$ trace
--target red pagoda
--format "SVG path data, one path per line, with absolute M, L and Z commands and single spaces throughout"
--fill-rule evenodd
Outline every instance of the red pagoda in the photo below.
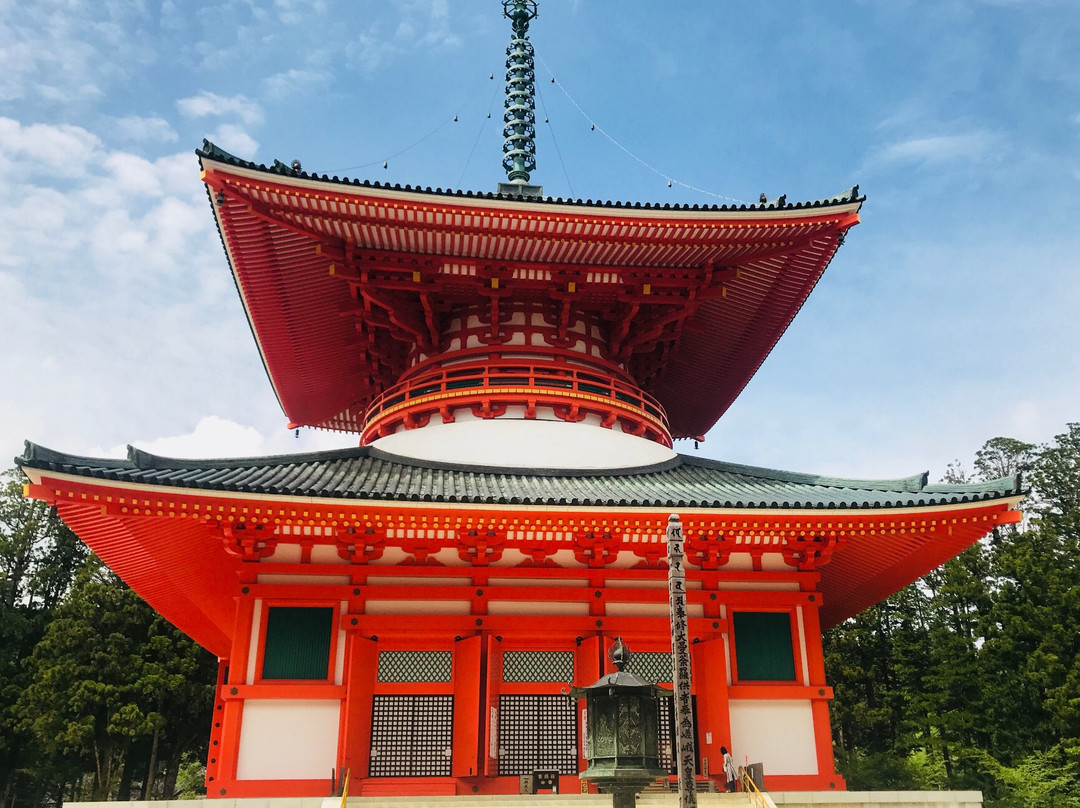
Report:
M 207 767 L 208 796 L 326 796 L 349 771 L 352 794 L 517 794 L 521 774 L 557 771 L 562 792 L 581 787 L 583 707 L 564 694 L 612 672 L 604 654 L 619 635 L 635 649 L 634 673 L 665 684 L 672 679 L 664 534 L 669 514 L 679 513 L 685 530 L 697 763 L 701 779 L 721 780 L 721 745 L 763 766 L 768 789 L 843 789 L 833 761 L 821 632 L 924 575 L 999 525 L 1018 521 L 1019 480 L 935 486 L 923 475 L 887 481 L 843 480 L 705 460 L 673 452 L 674 439 L 702 436 L 729 407 L 797 313 L 859 215 L 859 189 L 819 201 L 728 206 L 633 204 L 548 198 L 533 184 L 532 49 L 526 36 L 534 3 L 506 0 L 515 31 L 508 51 L 505 162 L 508 178 L 496 194 L 424 189 L 310 175 L 297 164 L 252 165 L 206 143 L 197 154 L 226 253 L 267 373 L 291 425 L 358 433 L 356 449 L 269 458 L 176 461 L 132 449 L 125 461 L 75 457 L 30 444 L 18 462 L 30 480 L 28 495 L 48 501 L 98 555 L 165 617 L 221 659 Z M 672 765 L 670 723 L 660 727 L 666 763 Z

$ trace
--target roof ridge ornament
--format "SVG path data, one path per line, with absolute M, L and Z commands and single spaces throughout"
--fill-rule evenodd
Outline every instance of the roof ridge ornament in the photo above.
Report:
M 524 196 L 542 196 L 542 189 L 529 183 L 532 172 L 536 166 L 535 133 L 535 71 L 533 46 L 528 38 L 529 22 L 538 15 L 536 0 L 503 0 L 504 15 L 512 21 L 513 33 L 506 51 L 506 93 L 504 119 L 504 136 L 502 165 L 507 174 L 508 182 L 499 184 L 499 192 Z

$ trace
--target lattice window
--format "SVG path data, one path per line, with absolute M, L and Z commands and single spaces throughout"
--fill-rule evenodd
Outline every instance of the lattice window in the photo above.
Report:
M 503 654 L 503 682 L 572 682 L 574 674 L 574 652 L 534 651 L 508 651 Z
M 663 698 L 658 700 L 660 705 L 658 720 L 658 730 L 659 740 L 658 747 L 660 766 L 670 774 L 677 774 L 677 761 L 674 753 L 675 735 L 674 700 L 670 698 Z
M 658 718 L 658 747 L 660 766 L 670 774 L 677 774 L 679 769 L 675 755 L 675 740 L 676 736 L 674 698 L 662 698 L 658 700 L 660 706 Z M 694 728 L 693 735 L 695 760 L 699 760 L 698 752 L 696 696 L 691 696 L 691 706 Z
M 451 776 L 453 697 L 449 695 L 374 695 L 369 777 Z
M 378 682 L 450 682 L 452 671 L 452 651 L 380 651 L 378 663 Z
M 672 657 L 670 652 L 632 652 L 627 669 L 639 678 L 649 682 L 671 682 L 673 676 Z
M 554 770 L 567 775 L 578 772 L 576 702 L 564 695 L 501 695 L 499 705 L 499 752 L 498 765 L 499 775 L 515 775 L 530 774 L 536 770 Z

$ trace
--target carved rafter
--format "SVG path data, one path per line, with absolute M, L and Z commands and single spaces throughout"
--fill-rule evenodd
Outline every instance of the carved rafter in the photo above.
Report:
M 209 526 L 210 533 L 220 539 L 225 552 L 244 561 L 255 561 L 273 555 L 279 539 L 264 529 L 247 528 L 241 525 L 235 525 L 228 523 L 219 523 Z

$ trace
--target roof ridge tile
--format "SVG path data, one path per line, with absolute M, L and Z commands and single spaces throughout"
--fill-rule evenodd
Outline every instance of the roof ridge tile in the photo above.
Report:
M 798 202 L 786 202 L 786 195 L 764 203 L 750 204 L 733 200 L 729 203 L 708 205 L 681 203 L 605 201 L 579 198 L 543 197 L 529 198 L 530 203 L 566 205 L 585 208 L 606 207 L 649 210 L 704 211 L 790 210 L 865 202 L 865 195 L 859 197 L 859 184 L 848 190 L 834 196 Z M 287 177 L 344 185 L 403 191 L 438 196 L 463 196 L 462 189 L 447 189 L 384 183 L 379 181 L 328 175 L 308 172 L 292 167 L 277 159 L 269 166 L 240 158 L 227 152 L 205 138 L 202 146 L 194 151 L 201 160 L 210 160 L 241 168 Z M 521 201 L 518 195 L 494 192 L 464 191 L 465 196 L 482 199 Z
M 846 480 L 677 455 L 672 461 L 637 469 L 597 470 L 563 470 L 551 475 L 526 469 L 490 469 L 404 461 L 376 450 L 349 449 L 256 459 L 172 460 L 133 449 L 130 460 L 97 459 L 68 455 L 28 443 L 22 457 L 15 459 L 18 466 L 128 483 L 259 494 L 398 501 L 442 501 L 493 504 L 558 504 L 581 507 L 609 506 L 670 508 L 835 509 L 915 507 L 976 502 L 1022 496 L 1019 476 L 980 483 L 926 485 L 926 474 L 892 480 Z

